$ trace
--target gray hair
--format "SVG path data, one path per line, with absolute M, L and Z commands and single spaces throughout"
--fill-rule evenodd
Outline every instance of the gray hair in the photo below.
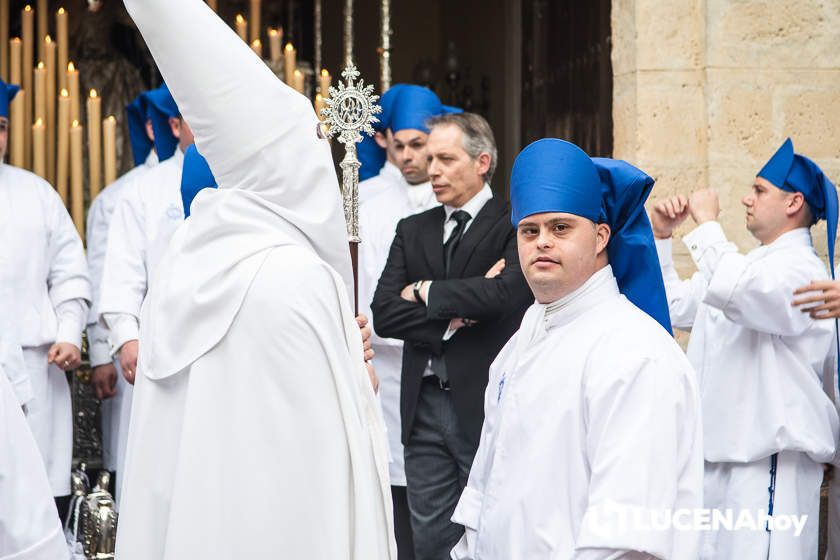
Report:
M 465 112 L 463 113 L 451 113 L 433 117 L 427 121 L 426 125 L 430 130 L 441 126 L 452 125 L 457 127 L 463 132 L 463 148 L 471 158 L 475 160 L 484 152 L 490 155 L 490 165 L 483 178 L 489 185 L 497 166 L 498 152 L 493 132 L 488 122 L 479 114 Z

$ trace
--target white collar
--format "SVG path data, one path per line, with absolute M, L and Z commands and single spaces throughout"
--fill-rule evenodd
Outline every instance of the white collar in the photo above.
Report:
M 384 177 L 389 176 L 394 179 L 402 179 L 403 177 L 401 172 L 399 168 L 391 162 L 386 160 L 386 161 L 379 174 Z
M 465 211 L 469 214 L 471 219 L 474 219 L 488 201 L 494 197 L 492 191 L 487 183 L 485 183 L 483 188 L 470 199 L 469 201 L 459 208 L 448 205 L 444 205 L 446 220 L 447 221 L 456 210 L 461 210 Z
M 593 274 L 584 284 L 571 293 L 551 303 L 542 305 L 544 309 L 544 322 L 546 330 L 570 321 L 582 313 L 601 303 L 609 297 L 620 294 L 611 266 L 607 265 Z

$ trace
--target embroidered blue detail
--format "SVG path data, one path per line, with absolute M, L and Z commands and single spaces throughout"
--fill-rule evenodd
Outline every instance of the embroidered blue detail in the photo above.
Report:
M 503 374 L 498 386 L 497 403 L 497 404 L 500 402 L 505 382 L 506 374 Z

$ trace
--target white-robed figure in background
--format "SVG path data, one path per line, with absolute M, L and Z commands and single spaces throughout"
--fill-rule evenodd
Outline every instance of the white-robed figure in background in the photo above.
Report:
M 103 467 L 113 473 L 117 471 L 119 442 L 127 433 L 127 425 L 120 427 L 122 404 L 130 402 L 125 393 L 131 389 L 127 382 L 117 370 L 115 360 L 111 355 L 110 334 L 104 323 L 99 321 L 99 307 L 102 277 L 108 240 L 108 233 L 112 215 L 125 190 L 132 181 L 139 178 L 159 162 L 153 147 L 153 134 L 151 121 L 147 116 L 145 96 L 141 94 L 126 107 L 129 136 L 136 166 L 106 187 L 92 202 L 87 214 L 87 259 L 92 286 L 93 300 L 88 318 L 87 335 L 89 360 L 92 368 L 91 381 L 96 396 L 101 402 Z
M 680 531 L 668 522 L 673 511 L 701 507 L 703 470 L 700 401 L 694 372 L 670 332 L 665 296 L 644 204 L 654 180 L 625 162 L 589 157 L 572 143 L 548 138 L 530 145 L 516 158 L 511 177 L 512 223 L 516 225 L 520 264 L 537 301 L 527 311 L 520 328 L 492 364 L 485 399 L 485 418 L 479 447 L 467 484 L 452 519 L 465 526 L 465 535 L 452 552 L 452 559 L 696 559 L 699 539 L 696 531 Z
M 819 218 L 828 221 L 831 262 L 837 223 L 837 195 L 834 187 L 813 162 L 795 153 L 788 139 L 758 174 L 750 192 L 741 200 L 746 208 L 746 226 L 762 245 L 743 256 L 727 238 L 717 220 L 719 209 L 717 195 L 709 189 L 696 192 L 688 198 L 679 195 L 656 204 L 651 217 L 674 327 L 692 331 L 687 354 L 698 373 L 702 389 L 706 464 L 704 498 L 705 508 L 771 512 L 776 515 L 809 516 L 800 535 L 791 527 L 720 530 L 706 534 L 701 558 L 810 559 L 817 557 L 820 490 L 824 464 L 833 461 L 838 434 L 838 413 L 830 397 L 824 392 L 823 381 L 831 388 L 837 370 L 834 322 L 817 320 L 791 306 L 792 293 L 811 280 L 828 279 L 827 269 L 814 250 L 809 229 Z M 699 271 L 689 279 L 680 281 L 671 257 L 671 232 L 690 214 L 698 226 L 682 239 Z
M 378 177 L 369 181 L 379 180 L 383 188 L 359 207 L 360 236 L 364 240 L 359 252 L 359 279 L 360 311 L 368 317 L 372 316 L 370 307 L 378 281 L 385 267 L 398 222 L 402 219 L 438 206 L 429 177 L 426 143 L 429 133 L 426 123 L 430 118 L 460 110 L 444 106 L 435 93 L 424 87 L 413 85 L 401 85 L 395 95 L 393 87 L 384 94 L 388 110 L 381 119 L 391 142 L 395 143 L 395 156 L 399 164 L 405 166 L 398 179 L 390 182 Z M 406 489 L 406 479 L 401 438 L 400 395 L 403 344 L 401 340 L 380 338 L 374 334 L 371 342 L 376 355 L 374 363 L 380 384 L 379 393 L 388 434 L 389 448 L 391 456 L 390 470 L 397 542 L 402 555 L 410 559 L 414 553 Z
M 404 180 L 400 171 L 393 135 L 389 129 L 390 116 L 392 112 L 392 108 L 401 90 L 406 87 L 406 84 L 395 84 L 382 94 L 378 102 L 382 110 L 377 116 L 378 121 L 373 125 L 375 132 L 374 136 L 362 135 L 362 139 L 357 145 L 357 154 L 361 165 L 359 169 L 359 200 L 361 207 L 384 191 L 404 186 Z
M 81 336 L 85 326 L 91 293 L 83 246 L 79 235 L 61 199 L 52 186 L 34 174 L 7 164 L 0 164 L 0 254 L 0 282 L 14 294 L 11 303 L 0 311 L 12 317 L 18 344 L 22 347 L 26 375 L 16 373 L 12 376 L 14 388 L 20 403 L 26 405 L 26 417 L 44 460 L 53 496 L 69 496 L 72 453 L 72 422 L 70 390 L 65 374 L 81 364 Z M 8 128 L 8 103 L 18 89 L 0 82 L 0 160 L 5 153 Z
M 152 283 L 140 323 L 141 339 L 116 551 L 120 560 L 175 559 L 283 558 L 380 560 L 394 558 L 386 442 L 377 402 L 365 369 L 361 338 L 351 309 L 352 275 L 341 201 L 330 151 L 310 101 L 279 81 L 241 39 L 201 0 L 127 0 L 126 5 L 196 136 L 196 145 L 209 163 L 220 188 L 202 190 L 191 204 L 191 215 L 176 233 Z

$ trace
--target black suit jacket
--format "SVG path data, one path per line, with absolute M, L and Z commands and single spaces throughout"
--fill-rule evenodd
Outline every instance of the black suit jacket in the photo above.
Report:
M 423 375 L 432 354 L 444 356 L 458 422 L 466 435 L 478 443 L 483 419 L 483 402 L 490 364 L 504 345 L 519 327 L 524 312 L 534 299 L 519 266 L 515 231 L 510 222 L 510 205 L 492 197 L 469 225 L 454 255 L 449 279 L 445 279 L 443 241 L 444 210 L 442 206 L 401 220 L 372 303 L 373 326 L 379 336 L 404 340 L 401 395 L 402 441 L 406 442 L 411 431 Z M 429 305 L 409 302 L 401 298 L 402 288 L 418 280 L 433 280 L 429 293 Z M 474 326 L 462 328 L 446 343 L 442 339 L 452 318 L 464 318 L 479 321 Z M 488 279 L 483 276 L 503 256 L 507 266 L 499 277 Z

